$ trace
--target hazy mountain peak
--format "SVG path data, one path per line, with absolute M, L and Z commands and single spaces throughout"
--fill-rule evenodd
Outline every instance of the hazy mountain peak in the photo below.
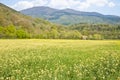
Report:
M 110 16 L 109 14 L 109 16 L 101 14 L 102 13 L 94 12 L 87 12 L 79 11 L 72 9 L 68 8 L 60 10 L 54 9 L 49 7 L 41 6 L 39 7 L 37 7 L 37 10 L 35 7 L 24 10 L 21 11 L 21 13 L 36 17 L 39 17 L 49 20 L 49 21 L 61 24 L 65 24 L 66 25 L 70 24 L 83 23 L 105 23 L 116 24 L 120 24 L 120 17 L 114 16 Z

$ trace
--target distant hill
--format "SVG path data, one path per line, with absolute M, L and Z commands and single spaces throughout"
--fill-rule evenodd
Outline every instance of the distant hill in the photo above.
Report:
M 120 24 L 120 18 L 119 16 L 109 15 L 105 15 L 95 12 L 86 12 L 78 11 L 71 9 L 67 9 L 59 10 L 47 7 L 41 6 L 39 7 L 35 7 L 27 9 L 20 11 L 21 13 L 35 17 L 38 17 L 43 18 L 52 22 L 66 25 L 74 24 L 79 23 L 95 23 L 110 24 Z
M 12 9 L 5 5 L 1 3 L 0 4 L 0 38 L 17 38 L 16 35 L 17 34 L 21 35 L 23 36 L 23 34 L 27 35 L 26 34 L 26 33 L 32 38 L 48 38 L 48 33 L 50 35 L 49 32 L 54 29 L 55 30 L 60 30 L 64 27 L 61 27 L 61 25 L 54 24 L 39 18 L 33 18 L 29 16 L 22 14 L 19 12 L 13 9 Z M 26 37 L 24 35 L 24 37 L 18 37 L 21 38 L 28 38 Z M 52 37 L 49 37 L 49 39 L 50 38 Z M 18 30 L 18 34 L 17 32 Z
M 20 13 L 20 12 L 15 11 L 15 10 L 10 8 L 5 5 L 0 3 L 0 40 L 1 38 L 14 39 L 19 38 L 21 39 L 26 38 L 30 38 L 47 39 L 86 39 L 84 38 L 89 39 L 97 40 L 100 39 L 120 39 L 120 25 L 102 24 L 95 24 L 83 23 L 75 24 L 77 20 L 80 22 L 80 20 L 78 20 L 78 16 L 77 18 L 75 15 L 79 16 L 80 14 L 80 12 L 69 9 L 62 10 L 58 10 L 46 7 L 41 7 L 40 12 L 41 16 L 44 15 L 43 18 L 46 16 L 49 16 L 45 19 L 55 20 L 57 23 L 57 19 L 59 19 L 59 17 L 63 17 L 61 22 L 63 21 L 65 25 L 69 25 L 71 26 L 66 27 L 62 25 L 54 24 L 40 18 L 35 18 L 28 16 L 25 15 Z M 91 22 L 92 21 L 93 21 L 92 19 L 96 19 L 96 17 L 92 17 L 90 16 L 97 16 L 100 17 L 104 15 L 97 13 L 92 13 L 91 15 L 86 13 L 87 12 L 81 12 L 81 14 L 82 16 L 90 19 L 90 17 L 91 17 Z M 115 16 L 107 16 L 107 19 L 112 20 L 117 22 L 119 19 L 119 17 Z M 34 14 L 36 10 L 37 11 L 39 12 L 39 7 L 38 9 L 37 6 L 35 11 L 34 10 L 32 11 Z M 71 23 L 68 23 L 66 24 L 67 21 L 70 21 L 69 18 L 73 18 L 71 19 Z M 74 17 L 69 17 L 73 15 L 70 14 L 74 14 L 74 16 Z M 83 18 L 82 20 L 83 22 L 85 18 Z M 55 14 L 56 16 L 56 17 L 54 16 Z M 87 16 L 87 17 L 85 16 L 86 14 Z M 67 17 L 67 18 L 64 17 L 68 16 Z M 70 24 L 73 24 L 72 26 Z M 68 15 L 63 15 L 66 14 Z M 60 22 L 59 20 L 58 22 Z M 63 24 L 62 22 L 61 24 Z
M 19 12 L 1 3 L 0 4 L 0 26 L 5 26 L 13 24 L 13 25 L 17 26 L 21 26 L 31 28 L 42 27 L 46 28 L 44 27 L 51 27 L 55 26 L 58 27 L 62 25 L 60 25 L 54 24 L 48 21 L 41 18 L 34 18 L 27 15 L 22 14 Z
M 12 25 L 25 27 L 26 28 L 33 28 L 42 27 L 40 26 L 44 27 L 49 26 L 50 27 L 54 25 L 54 24 L 51 23 L 42 19 L 38 18 L 33 18 L 29 16 L 27 16 L 23 14 L 21 14 L 21 13 L 16 11 L 13 9 L 12 9 L 5 5 L 0 3 L 0 26 L 7 26 L 12 24 Z

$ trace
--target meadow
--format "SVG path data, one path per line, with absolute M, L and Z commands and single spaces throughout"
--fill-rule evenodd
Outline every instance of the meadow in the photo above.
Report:
M 0 40 L 0 80 L 120 80 L 120 41 L 114 40 L 65 40 L 51 40 L 27 39 L 17 39 L 15 40 L 9 39 L 5 40 Z

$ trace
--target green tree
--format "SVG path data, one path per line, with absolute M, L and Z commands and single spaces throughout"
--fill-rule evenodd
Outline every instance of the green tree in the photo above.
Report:
M 72 34 L 72 38 L 75 39 L 81 39 L 82 37 L 82 35 L 79 31 L 75 30 L 76 31 L 72 31 L 74 32 L 70 34 Z
M 5 35 L 6 33 L 6 38 L 16 38 L 16 27 L 14 25 L 10 25 L 6 27 L 5 28 L 6 30 Z
M 3 38 L 4 36 L 3 29 L 4 31 L 3 27 L 0 26 L 0 38 Z
M 59 36 L 59 34 L 57 30 L 56 29 L 52 29 L 50 32 L 50 38 L 55 39 L 57 39 Z
M 25 30 L 21 29 L 19 30 L 17 30 L 16 33 L 17 38 L 23 39 L 24 38 L 29 38 L 29 35 Z
M 102 37 L 102 35 L 98 34 L 94 34 L 93 37 L 93 39 L 98 40 L 104 39 Z

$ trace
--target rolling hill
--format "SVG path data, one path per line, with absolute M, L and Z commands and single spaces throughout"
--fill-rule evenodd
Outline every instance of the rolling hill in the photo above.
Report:
M 120 18 L 119 16 L 109 15 L 105 15 L 95 12 L 86 12 L 78 11 L 70 9 L 66 9 L 60 10 L 47 7 L 41 6 L 39 7 L 35 7 L 27 9 L 20 11 L 21 13 L 35 17 L 39 17 L 50 21 L 56 23 L 60 24 L 69 25 L 79 23 L 96 23 L 100 24 L 98 23 L 107 24 L 120 24 Z
M 70 26 L 66 27 L 65 27 L 61 25 L 51 23 L 48 21 L 44 20 L 40 18 L 35 18 L 28 16 L 25 15 L 20 13 L 21 12 L 15 11 L 16 10 L 10 8 L 3 4 L 0 4 L 0 39 L 3 38 L 11 39 L 26 38 L 31 38 L 48 39 L 83 39 L 83 38 L 85 35 L 87 39 L 120 39 L 120 25 L 102 24 L 91 24 L 87 23 L 74 24 Z M 43 10 L 40 11 L 41 13 L 41 17 L 43 14 L 43 19 L 47 14 L 47 17 L 50 13 L 52 16 L 49 16 L 50 20 L 59 18 L 59 16 L 63 16 L 65 12 L 66 15 L 67 13 L 68 18 L 72 15 L 70 14 L 75 14 L 79 16 L 79 14 L 80 12 L 69 9 L 63 10 L 61 14 L 61 11 L 58 11 L 58 10 L 46 7 L 42 7 Z M 118 21 L 119 19 L 117 16 L 112 18 L 112 16 L 107 16 L 108 19 L 112 19 L 114 21 Z M 97 13 L 92 13 L 92 16 L 99 16 L 100 18 L 101 14 Z M 90 14 L 85 13 L 81 13 L 81 15 L 87 15 L 87 17 L 91 16 Z M 78 18 L 76 16 L 76 20 L 74 20 L 75 18 L 73 17 L 72 23 L 76 23 L 74 22 L 77 21 Z M 39 10 L 37 7 L 36 10 L 31 12 L 35 13 L 35 11 L 39 11 Z M 93 21 L 92 19 L 96 19 L 96 17 L 95 18 L 91 17 L 91 22 L 92 21 Z M 54 17 L 53 13 L 58 16 Z M 65 21 L 70 21 L 69 19 Z M 65 22 L 64 20 L 61 21 Z M 46 12 L 47 10 L 48 12 L 48 13 Z M 80 22 L 79 19 L 78 22 Z M 82 21 L 84 20 L 83 18 Z M 118 20 L 116 19 L 118 18 Z M 55 21 L 57 21 L 56 19 Z M 58 22 L 60 22 L 59 20 Z M 66 25 L 68 25 L 67 23 Z
M 50 31 L 54 29 L 58 30 L 56 29 L 60 30 L 64 27 L 62 26 L 61 28 L 61 25 L 54 24 L 40 18 L 33 18 L 29 16 L 22 14 L 19 12 L 1 3 L 0 4 L 0 38 L 18 38 L 17 35 L 18 34 L 20 36 L 24 36 L 19 38 L 29 38 L 24 35 L 28 34 L 29 37 L 34 38 L 40 38 L 38 37 L 44 38 L 42 37 L 47 38 L 45 37 L 49 38 L 48 37 L 49 32 L 52 32 Z
M 29 28 L 33 29 L 42 27 L 46 28 L 44 27 L 51 27 L 55 25 L 56 24 L 53 24 L 40 18 L 33 18 L 29 16 L 22 14 L 19 12 L 5 5 L 0 3 L 0 26 L 1 26 L 5 27 L 3 26 L 13 25 L 19 27 L 21 26 L 28 29 Z

